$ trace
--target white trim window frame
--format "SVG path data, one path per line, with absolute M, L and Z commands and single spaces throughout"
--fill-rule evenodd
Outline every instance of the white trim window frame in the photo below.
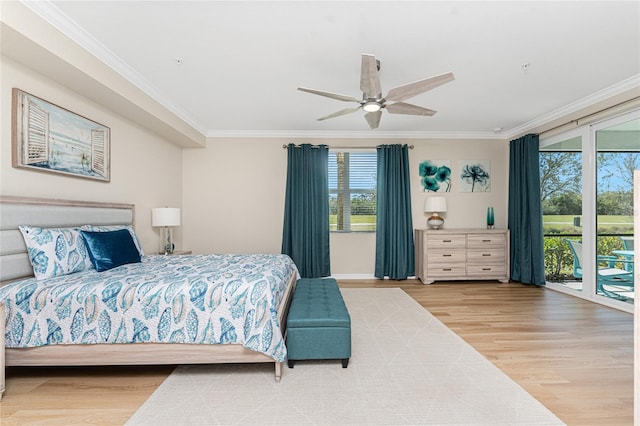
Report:
M 589 268 L 583 268 L 582 291 L 574 291 L 560 284 L 549 282 L 545 283 L 547 288 L 558 291 L 631 313 L 633 312 L 633 305 L 601 295 L 596 294 L 597 269 L 596 256 L 597 219 L 596 212 L 596 192 L 597 186 L 596 163 L 597 159 L 596 132 L 602 129 L 626 122 L 640 117 L 640 110 L 634 111 L 581 126 L 566 132 L 560 133 L 540 140 L 540 149 L 571 138 L 580 137 L 582 146 L 582 231 L 583 249 L 582 260 L 585 265 L 594 265 Z M 636 299 L 634 303 L 640 303 Z
M 375 150 L 357 151 L 342 149 L 329 149 L 329 194 L 330 216 L 336 216 L 335 223 L 330 223 L 330 232 L 375 232 L 376 200 L 377 154 Z M 351 220 L 356 216 L 366 216 L 366 222 Z

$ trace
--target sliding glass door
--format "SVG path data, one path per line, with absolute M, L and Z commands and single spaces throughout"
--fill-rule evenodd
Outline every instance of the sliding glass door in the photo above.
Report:
M 560 137 L 546 141 L 540 148 L 540 168 L 545 260 L 545 273 L 547 282 L 558 283 L 565 290 L 571 292 L 583 292 L 582 242 L 583 238 L 583 186 L 582 181 L 583 171 L 583 136 L 580 131 L 574 131 Z
M 634 260 L 631 245 L 633 234 L 632 178 L 634 169 L 640 169 L 640 112 L 636 111 L 608 120 L 584 126 L 541 140 L 540 156 L 543 215 L 545 246 L 545 268 L 548 287 L 630 311 L 633 301 L 633 276 Z
M 640 168 L 640 118 L 627 120 L 626 116 L 620 119 L 612 120 L 593 126 L 596 148 L 596 251 L 598 266 L 596 294 L 633 303 L 634 293 L 634 279 L 633 275 L 634 257 L 632 244 L 634 231 L 633 226 L 633 171 Z

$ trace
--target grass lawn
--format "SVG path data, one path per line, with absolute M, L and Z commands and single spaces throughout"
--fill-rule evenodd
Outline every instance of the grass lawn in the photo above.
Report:
M 598 225 L 600 232 L 607 233 L 633 234 L 633 216 L 618 216 L 600 215 L 598 218 Z M 581 233 L 581 227 L 574 227 L 574 218 L 577 216 L 569 215 L 543 215 L 543 225 L 546 233 Z M 351 215 L 351 226 L 352 230 L 363 231 L 375 231 L 376 223 L 376 215 Z M 330 231 L 337 231 L 337 215 L 330 215 Z M 579 215 L 581 225 L 583 218 Z
M 376 215 L 351 215 L 350 219 L 351 221 L 351 227 L 352 231 L 375 231 L 376 227 Z M 337 215 L 330 215 L 330 231 L 337 231 Z
M 570 215 L 543 215 L 543 226 L 545 234 L 556 233 L 581 233 L 582 217 Z M 598 232 L 602 234 L 633 234 L 633 216 L 599 215 L 597 221 Z M 580 217 L 580 226 L 574 226 L 574 217 Z
M 633 216 L 624 216 L 602 215 L 598 215 L 598 224 L 633 224 Z M 543 215 L 543 224 L 558 224 L 573 225 L 573 221 L 576 216 L 570 215 Z M 582 220 L 581 216 L 578 217 Z

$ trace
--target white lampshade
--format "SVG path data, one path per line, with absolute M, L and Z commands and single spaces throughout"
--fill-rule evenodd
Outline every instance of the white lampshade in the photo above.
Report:
M 180 226 L 181 221 L 180 214 L 180 208 L 170 208 L 167 207 L 163 208 L 152 208 L 152 227 L 167 227 Z
M 439 214 L 447 211 L 446 197 L 435 196 L 425 199 L 424 211 L 431 214 L 426 223 L 433 229 L 441 229 L 444 224 L 444 219 Z
M 436 212 L 439 213 L 446 212 L 447 208 L 446 197 L 433 196 L 435 197 L 430 197 L 425 200 L 424 211 L 430 213 Z

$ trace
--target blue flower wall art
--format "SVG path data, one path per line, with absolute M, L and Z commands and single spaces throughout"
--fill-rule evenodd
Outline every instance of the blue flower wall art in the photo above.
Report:
M 419 170 L 421 186 L 424 192 L 451 192 L 451 166 L 449 160 L 425 160 L 419 164 Z
M 459 162 L 460 170 L 460 192 L 491 192 L 490 164 L 490 160 L 462 160 Z

